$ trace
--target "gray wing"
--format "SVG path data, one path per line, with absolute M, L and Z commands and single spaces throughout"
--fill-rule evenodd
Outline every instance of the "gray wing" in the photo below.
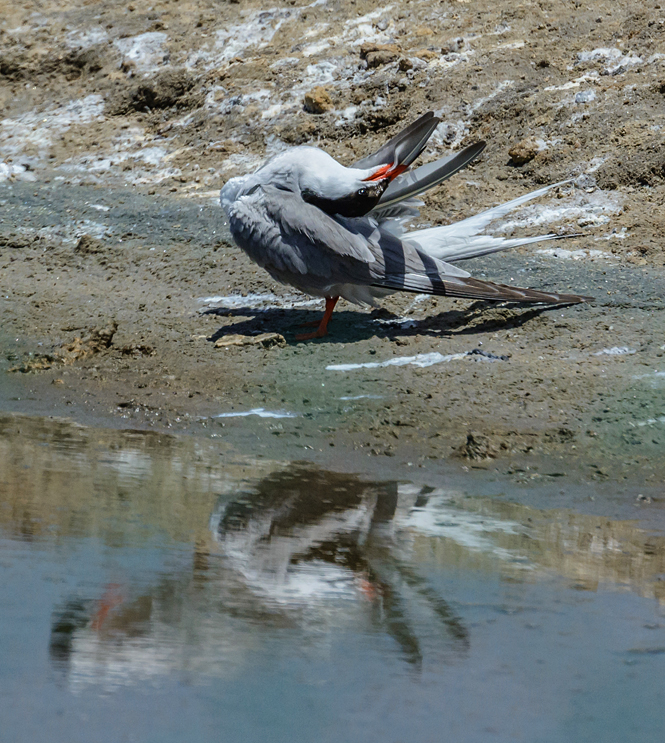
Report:
M 371 286 L 400 291 L 404 291 L 462 298 L 529 303 L 565 304 L 589 301 L 593 298 L 576 295 L 547 292 L 503 285 L 472 278 L 469 273 L 431 256 L 379 227 L 379 234 L 377 260 L 365 268 L 370 272 Z M 361 221 L 372 224 L 371 217 Z
M 499 284 L 478 279 L 455 277 L 439 273 L 429 273 L 425 274 L 385 275 L 376 286 L 389 289 L 461 298 L 491 301 L 506 302 L 555 304 L 572 304 L 593 301 L 593 297 L 542 291 Z
M 498 301 L 564 303 L 586 301 L 584 297 L 541 292 L 495 284 L 471 278 L 468 272 L 433 257 L 385 230 L 370 217 L 356 219 L 332 218 L 314 206 L 306 203 L 296 194 L 265 186 L 233 203 L 229 209 L 229 225 L 234 238 L 253 260 L 277 278 L 299 286 L 321 286 L 324 279 L 327 287 L 346 283 L 403 291 Z
M 338 272 L 337 264 L 344 263 L 364 265 L 374 262 L 375 258 L 367 238 L 352 229 L 347 228 L 314 206 L 303 201 L 299 195 L 269 186 L 263 186 L 250 195 L 240 198 L 229 207 L 229 226 L 234 239 L 256 263 L 269 270 L 273 269 L 279 272 L 330 278 Z
M 380 258 L 368 267 L 371 278 L 371 286 L 384 289 L 488 301 L 553 304 L 570 304 L 593 301 L 594 297 L 536 290 L 499 284 L 472 278 L 468 272 L 459 270 L 456 266 L 436 258 L 415 246 L 403 241 L 385 228 L 380 228 Z

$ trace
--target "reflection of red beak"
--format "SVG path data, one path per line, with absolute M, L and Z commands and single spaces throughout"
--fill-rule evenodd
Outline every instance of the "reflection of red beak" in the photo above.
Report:
M 391 181 L 406 170 L 409 166 L 396 163 L 380 166 L 372 175 L 364 179 L 364 181 L 379 181 L 386 178 Z

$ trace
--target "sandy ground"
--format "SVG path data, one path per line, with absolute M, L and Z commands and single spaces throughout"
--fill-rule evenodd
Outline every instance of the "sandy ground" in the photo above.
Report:
M 453 457 L 467 467 L 495 467 L 517 479 L 556 478 L 579 468 L 585 478 L 640 481 L 659 491 L 665 463 L 665 334 L 663 330 L 665 195 L 665 16 L 658 3 L 499 2 L 488 6 L 474 2 L 411 3 L 319 2 L 309 6 L 187 3 L 122 4 L 0 3 L 0 158 L 0 399 L 5 410 L 54 414 L 130 427 L 187 430 L 230 440 L 236 447 L 294 459 L 334 447 L 426 467 Z M 444 119 L 424 156 L 428 160 L 482 137 L 489 145 L 479 161 L 428 196 L 418 225 L 446 223 L 551 182 L 573 181 L 494 227 L 496 234 L 582 233 L 580 237 L 471 262 L 472 275 L 502 282 L 595 295 L 593 304 L 553 310 L 406 296 L 391 297 L 378 312 L 340 304 L 324 341 L 296 343 L 298 323 L 318 317 L 320 304 L 275 283 L 231 244 L 215 197 L 225 180 L 259 165 L 265 157 L 295 143 L 319 144 L 345 163 L 370 150 L 427 109 Z M 524 139 L 529 161 L 518 166 L 508 152 Z M 262 333 L 280 333 L 281 338 L 254 342 Z

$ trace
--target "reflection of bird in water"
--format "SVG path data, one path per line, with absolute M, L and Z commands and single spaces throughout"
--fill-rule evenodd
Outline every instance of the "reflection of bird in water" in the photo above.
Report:
M 419 663 L 422 659 L 420 644 L 412 625 L 413 608 L 403 593 L 407 587 L 412 600 L 422 602 L 443 625 L 457 648 L 468 646 L 468 632 L 449 606 L 399 554 L 402 550 L 394 535 L 393 520 L 398 511 L 405 514 L 417 503 L 418 493 L 400 491 L 396 483 L 367 483 L 355 477 L 302 466 L 267 476 L 251 492 L 230 503 L 224 503 L 212 521 L 215 534 L 229 563 L 245 576 L 249 588 L 269 604 L 277 603 L 295 608 L 340 592 L 341 586 L 353 584 L 372 604 L 372 623 L 384 627 L 397 642 L 410 663 Z
M 146 678 L 152 666 L 160 674 L 181 662 L 180 653 L 163 646 L 164 638 L 183 635 L 175 645 L 188 647 L 188 665 L 228 667 L 230 652 L 234 662 L 257 637 L 257 630 L 297 629 L 303 638 L 312 631 L 319 637 L 322 629 L 352 625 L 356 632 L 368 621 L 373 629 L 386 631 L 395 640 L 404 659 L 417 668 L 427 653 L 423 645 L 423 633 L 439 647 L 442 638 L 446 649 L 463 652 L 468 646 L 468 632 L 455 612 L 403 558 L 408 540 L 393 524 L 397 514 L 406 515 L 424 496 L 393 483 L 367 483 L 354 476 L 328 472 L 304 465 L 273 473 L 230 501 L 224 497 L 210 520 L 219 554 L 194 551 L 193 571 L 172 572 L 146 592 L 110 585 L 98 601 L 72 600 L 53 615 L 50 651 L 52 661 L 63 670 L 70 670 L 73 657 L 90 679 L 106 663 L 106 678 L 133 678 Z

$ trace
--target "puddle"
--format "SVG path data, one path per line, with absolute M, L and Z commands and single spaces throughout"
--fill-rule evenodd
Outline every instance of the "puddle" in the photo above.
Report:
M 309 464 L 242 459 L 219 443 L 146 432 L 93 430 L 54 420 L 0 416 L 0 562 L 2 566 L 0 704 L 4 739 L 14 741 L 315 741 L 508 741 L 659 740 L 663 730 L 662 679 L 665 668 L 665 538 L 628 521 L 569 510 L 544 510 L 481 493 L 471 478 L 468 487 L 373 478 Z

